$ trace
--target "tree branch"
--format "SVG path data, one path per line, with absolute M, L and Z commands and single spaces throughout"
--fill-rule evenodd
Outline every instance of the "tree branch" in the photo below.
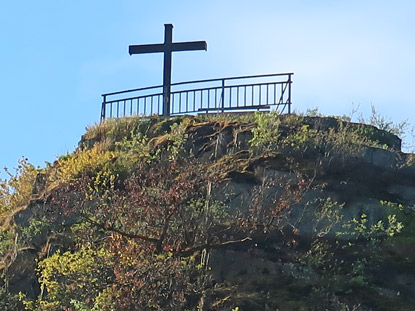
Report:
M 130 233 L 122 231 L 112 226 L 109 227 L 101 223 L 95 221 L 88 217 L 84 215 L 82 216 L 90 223 L 106 231 L 109 231 L 117 233 L 124 237 L 132 239 L 137 239 L 141 240 L 155 244 L 159 241 L 159 239 L 148 237 L 143 235 L 135 234 Z
M 185 250 L 178 252 L 174 254 L 184 257 L 185 257 L 189 256 L 198 251 L 200 251 L 204 249 L 219 249 L 240 244 L 242 244 L 248 241 L 252 241 L 252 238 L 248 237 L 239 240 L 235 240 L 227 241 L 222 243 L 212 244 L 207 243 L 205 244 L 193 247 L 186 248 Z

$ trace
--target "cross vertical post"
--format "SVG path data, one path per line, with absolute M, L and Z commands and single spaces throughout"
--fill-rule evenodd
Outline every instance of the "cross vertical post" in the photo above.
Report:
M 163 85 L 163 116 L 167 117 L 170 116 L 170 111 L 172 111 L 170 103 L 171 99 L 171 83 L 172 61 L 172 52 L 179 51 L 202 50 L 207 50 L 207 43 L 203 41 L 183 42 L 173 43 L 172 32 L 173 28 L 173 24 L 165 24 L 165 36 L 163 44 L 129 45 L 129 54 L 157 53 L 161 52 L 164 53 Z
M 164 43 L 165 47 L 164 56 L 164 61 L 163 84 L 163 115 L 166 117 L 170 115 L 171 107 L 170 108 L 171 92 L 171 82 L 172 60 L 172 34 L 173 24 L 165 24 L 165 36 Z

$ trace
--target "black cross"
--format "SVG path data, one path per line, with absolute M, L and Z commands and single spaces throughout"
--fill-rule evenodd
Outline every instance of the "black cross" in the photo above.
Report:
M 129 46 L 129 54 L 155 53 L 162 52 L 164 53 L 163 87 L 163 116 L 170 116 L 170 102 L 171 84 L 172 52 L 178 51 L 201 50 L 207 50 L 207 43 L 204 41 L 184 42 L 172 43 L 172 34 L 173 24 L 165 24 L 165 36 L 163 44 L 132 45 Z

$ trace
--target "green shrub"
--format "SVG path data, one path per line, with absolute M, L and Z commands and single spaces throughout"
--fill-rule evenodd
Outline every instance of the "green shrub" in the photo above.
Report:
M 66 252 L 62 254 L 58 252 L 40 262 L 38 266 L 42 294 L 36 301 L 25 300 L 25 305 L 28 310 L 70 310 L 74 302 L 79 301 L 87 302 L 88 307 L 92 307 L 99 302 L 103 303 L 103 296 L 107 295 L 112 278 L 111 270 L 112 262 L 112 255 L 106 250 L 102 248 L 98 249 L 94 249 L 89 247 L 82 247 L 78 252 Z M 47 295 L 43 295 L 47 292 Z
M 368 224 L 367 214 L 363 214 L 358 218 L 354 218 L 348 223 L 343 226 L 348 231 L 340 235 L 347 235 L 357 240 L 363 240 L 369 243 L 374 246 L 380 242 L 382 238 L 392 237 L 401 232 L 404 227 L 402 222 L 397 219 L 396 215 L 392 214 L 387 216 L 387 221 L 380 220 L 372 225 Z
M 18 295 L 11 294 L 8 290 L 6 285 L 7 281 L 6 283 L 3 276 L 0 280 L 0 304 L 0 310 L 5 311 L 15 311 L 22 310 L 22 306 L 20 302 L 19 301 Z M 4 285 L 1 285 L 2 282 L 3 283 L 4 281 Z
M 256 127 L 252 130 L 253 138 L 249 142 L 251 146 L 267 150 L 274 149 L 279 139 L 279 126 L 281 122 L 278 113 L 275 111 L 269 113 L 255 112 L 255 119 Z
M 27 227 L 23 227 L 19 228 L 21 232 L 19 236 L 19 243 L 22 243 L 31 241 L 34 237 L 46 234 L 50 231 L 50 225 L 46 217 L 43 217 L 43 218 L 39 220 L 34 218 L 29 221 L 29 225 Z
M 130 134 L 136 135 L 140 132 L 144 137 L 148 133 L 151 126 L 155 123 L 160 122 L 159 116 L 152 116 L 150 117 L 134 117 L 110 119 L 87 128 L 87 133 L 82 138 L 82 147 L 89 149 L 97 145 L 102 150 L 114 150 L 117 142 L 121 141 L 125 138 L 129 140 L 131 138 Z
M 362 135 L 348 124 L 338 120 L 338 129 L 332 128 L 325 131 L 312 129 L 309 125 L 305 124 L 295 129 L 282 140 L 282 145 L 290 148 L 296 151 L 304 152 L 310 150 L 317 152 L 323 156 L 323 157 L 330 158 L 336 157 L 345 160 L 346 158 L 355 157 L 361 155 L 365 147 L 380 147 L 377 143 Z
M 1 270 L 3 264 L 5 264 L 4 260 L 6 255 L 13 251 L 15 243 L 15 237 L 16 237 L 15 233 L 8 228 L 9 229 L 1 232 L 0 233 L 0 268 Z
M 82 174 L 86 174 L 90 176 L 94 176 L 103 171 L 114 172 L 114 167 L 113 163 L 118 155 L 118 152 L 106 151 L 101 151 L 96 146 L 94 148 L 80 152 L 75 152 L 72 156 L 59 160 L 56 166 L 55 171 L 52 177 L 53 178 L 59 181 L 70 182 L 79 178 Z
M 18 161 L 18 166 L 13 173 L 6 169 L 6 173 L 10 176 L 7 180 L 0 180 L 0 217 L 9 214 L 15 210 L 28 204 L 32 196 L 33 188 L 39 170 L 35 168 L 32 164 L 31 165 L 25 157 Z

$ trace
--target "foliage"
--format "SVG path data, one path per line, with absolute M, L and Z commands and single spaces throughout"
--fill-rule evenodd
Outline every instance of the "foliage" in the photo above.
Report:
M 376 127 L 381 130 L 389 132 L 395 135 L 400 136 L 404 134 L 406 132 L 409 125 L 408 120 L 405 120 L 399 123 L 395 123 L 386 117 L 379 114 L 375 107 L 372 104 L 371 109 L 371 114 L 368 120 L 368 123 Z M 361 116 L 359 121 L 363 122 L 361 123 L 366 123 L 366 120 L 362 117 Z
M 287 115 L 281 115 L 280 118 L 281 122 L 280 125 L 281 127 L 285 127 L 289 129 L 294 129 L 299 127 L 303 124 L 304 118 L 305 117 L 295 114 L 291 114 Z
M 286 310 L 305 310 L 310 302 L 310 310 L 367 310 L 359 306 L 361 292 L 375 288 L 374 271 L 380 264 L 382 241 L 393 238 L 404 229 L 400 217 L 392 214 L 371 224 L 367 215 L 351 220 L 339 235 L 334 235 L 344 221 L 342 217 L 344 205 L 328 197 L 313 199 L 326 183 L 319 171 L 332 160 L 351 159 L 368 146 L 378 146 L 373 139 L 372 127 L 358 128 L 337 120 L 332 128 L 322 130 L 309 119 L 293 115 L 281 116 L 273 112 L 268 114 L 260 113 L 238 119 L 244 125 L 236 124 L 231 116 L 222 116 L 221 122 L 208 116 L 184 117 L 175 119 L 137 118 L 110 120 L 90 129 L 77 152 L 63 156 L 46 171 L 53 184 L 45 200 L 48 219 L 32 219 L 26 228 L 17 228 L 22 241 L 45 235 L 50 229 L 47 224 L 55 218 L 73 243 L 64 251 L 55 251 L 55 243 L 37 265 L 42 292 L 37 299 L 22 298 L 27 310 L 38 311 L 182 310 L 231 309 L 239 310 L 268 308 Z M 220 250 L 242 251 L 276 267 L 271 273 L 267 267 L 260 270 L 255 284 L 240 272 L 236 277 L 248 287 L 255 285 L 257 299 L 250 296 L 243 298 L 242 285 L 228 284 L 234 287 L 229 295 L 220 293 L 220 286 L 214 286 L 209 269 L 209 254 Z M 232 136 L 224 144 L 228 152 L 234 143 L 238 126 L 245 131 L 252 130 L 251 149 L 217 155 L 210 148 L 221 141 L 225 127 Z M 5 254 L 14 246 L 14 231 L 0 231 L 0 253 Z M 382 201 L 383 205 L 396 209 L 399 215 L 409 211 L 397 203 Z M 189 155 L 189 150 L 199 149 L 207 153 L 198 158 Z M 309 178 L 304 172 L 308 161 L 314 161 Z M 198 127 L 210 127 L 202 137 L 198 137 Z M 4 290 L 0 289 L 0 297 L 14 301 Z M 269 307 L 263 302 L 271 296 L 277 297 Z M 251 177 L 248 184 L 242 177 Z M 209 122 L 197 124 L 201 119 Z
M 407 131 L 410 124 L 408 120 L 404 120 L 398 123 L 393 122 L 390 118 L 384 116 L 379 113 L 374 105 L 371 105 L 371 112 L 370 116 L 366 119 L 361 113 L 358 117 L 358 122 L 364 124 L 368 124 L 373 126 L 382 131 L 385 131 L 395 135 L 400 136 L 404 135 Z M 335 116 L 334 118 L 342 121 L 351 122 L 353 117 L 358 111 L 359 107 L 353 108 L 353 110 L 349 116 L 345 115 L 341 116 Z M 319 112 L 318 108 L 313 108 L 311 109 L 307 109 L 305 116 L 314 117 L 325 117 Z M 360 128 L 368 128 L 363 126 Z
M 386 221 L 379 220 L 370 225 L 367 215 L 363 214 L 357 219 L 353 219 L 345 225 L 338 213 L 342 205 L 329 199 L 320 200 L 321 206 L 316 212 L 322 214 L 316 219 L 323 219 L 322 228 L 317 230 L 319 221 L 313 220 L 313 231 L 323 234 L 317 234 L 306 249 L 304 255 L 299 257 L 299 262 L 306 268 L 313 287 L 312 296 L 319 300 L 321 307 L 327 299 L 327 293 L 344 292 L 346 296 L 355 297 L 357 293 L 373 290 L 377 285 L 374 280 L 375 267 L 380 267 L 384 255 L 380 242 L 401 232 L 403 226 L 395 215 L 388 215 Z M 329 238 L 327 234 L 333 228 L 334 224 L 342 224 L 345 231 L 337 232 L 336 236 L 342 239 L 338 239 L 332 234 Z M 395 208 L 395 204 L 390 203 L 389 205 Z
M 323 116 L 319 111 L 318 107 L 314 107 L 316 108 L 308 108 L 305 113 L 305 116 L 312 117 L 323 117 Z
M 302 198 L 304 193 L 308 186 L 307 180 L 300 174 L 293 174 L 288 176 L 272 177 L 266 179 L 259 185 L 254 188 L 252 202 L 249 207 L 248 211 L 239 215 L 239 219 L 238 227 L 253 232 L 261 232 L 266 234 L 277 231 L 281 232 L 287 229 L 293 232 L 297 232 L 296 226 L 288 219 L 291 212 L 291 207 L 295 204 L 299 203 Z M 276 196 L 275 189 L 278 189 Z
M 330 196 L 325 199 L 318 199 L 316 203 L 317 203 L 317 207 L 314 212 L 315 218 L 313 222 L 313 235 L 317 238 L 322 238 L 326 236 L 333 231 L 334 227 L 341 222 L 342 216 L 340 213 L 344 206 L 344 203 L 341 204 L 335 201 L 334 202 Z
M 123 137 L 121 141 L 115 143 L 116 149 L 121 155 L 128 154 L 134 154 L 138 158 L 144 158 L 149 157 L 151 160 L 151 149 L 148 143 L 148 138 L 140 132 L 137 133 L 131 132 L 129 137 Z
M 0 221 L 1 225 L 0 230 L 0 269 L 3 269 L 5 265 L 9 264 L 10 259 L 13 255 L 15 251 L 16 237 L 16 231 L 12 221 L 11 220 L 11 215 L 28 204 L 32 197 L 33 188 L 38 171 L 34 166 L 30 164 L 26 158 L 23 158 L 19 160 L 17 168 L 12 172 L 7 169 L 5 169 L 8 176 L 8 180 L 0 180 Z M 5 303 L 10 299 L 14 300 L 5 294 Z M 5 292 L 5 287 L 0 290 Z M 8 306 L 4 305 L 4 308 L 9 308 Z
M 299 129 L 294 132 L 290 134 L 283 140 L 283 144 L 292 148 L 295 150 L 303 150 L 307 149 L 309 145 L 313 146 L 314 144 L 318 142 L 317 139 L 318 132 L 316 130 L 310 129 L 310 125 L 304 124 L 306 125 L 302 125 Z
M 23 158 L 19 160 L 17 168 L 12 173 L 7 169 L 5 169 L 9 177 L 7 180 L 0 180 L 0 216 L 3 216 L 13 211 L 26 205 L 31 198 L 34 184 L 38 170 L 33 165 L 29 163 L 27 158 Z
M 260 146 L 266 150 L 268 150 L 274 146 L 278 142 L 279 136 L 279 126 L 280 122 L 278 112 L 274 111 L 269 113 L 255 112 L 255 123 L 258 125 L 252 130 L 253 138 L 249 141 L 251 146 L 258 147 Z
M 408 154 L 406 158 L 405 165 L 408 167 L 414 168 L 415 166 L 415 154 L 413 153 L 409 154 Z
M 139 133 L 146 136 L 152 124 L 159 122 L 159 116 L 152 116 L 150 117 L 136 117 L 122 118 L 108 119 L 103 122 L 99 123 L 87 128 L 87 132 L 82 138 L 82 147 L 87 147 L 87 149 L 91 148 L 97 144 L 97 147 L 103 150 L 114 150 L 116 143 L 121 141 L 125 138 L 129 139 L 131 134 L 136 135 Z
M 404 207 L 403 204 L 398 203 L 384 200 L 380 200 L 380 204 L 386 206 L 390 208 L 396 208 L 402 211 Z
M 354 218 L 349 224 L 345 225 L 346 228 L 351 228 L 353 231 L 350 233 L 357 239 L 363 239 L 375 242 L 379 241 L 379 238 L 387 236 L 392 237 L 397 234 L 400 233 L 403 228 L 402 222 L 398 221 L 395 215 L 387 215 L 387 224 L 382 220 L 380 220 L 375 223 L 371 225 L 368 224 L 367 214 L 362 214 L 359 219 Z
M 26 301 L 26 305 L 29 310 L 53 310 L 58 309 L 73 310 L 72 305 L 72 300 L 81 301 L 85 302 L 89 306 L 93 306 L 102 303 L 102 298 L 110 284 L 113 277 L 111 273 L 112 263 L 112 255 L 105 248 L 95 249 L 88 247 L 82 247 L 77 252 L 66 252 L 62 254 L 59 251 L 50 257 L 45 259 L 39 263 L 39 268 L 41 289 L 42 293 L 38 300 L 35 302 Z M 45 294 L 47 289 L 47 296 Z
M 322 269 L 328 272 L 328 268 L 332 262 L 335 251 L 333 247 L 333 242 L 329 242 L 329 234 L 334 235 L 335 226 L 341 224 L 342 216 L 340 213 L 344 206 L 344 205 L 332 200 L 332 198 L 328 197 L 324 199 L 319 198 L 307 204 L 307 208 L 315 207 L 312 211 L 313 216 L 308 216 L 307 221 L 312 219 L 311 240 L 310 246 L 303 256 L 298 259 L 300 263 L 308 267 L 315 269 Z
M 309 125 L 303 125 L 297 130 L 289 135 L 283 140 L 283 144 L 296 150 L 304 152 L 308 150 L 314 151 L 319 153 L 326 158 L 339 158 L 344 160 L 348 158 L 355 157 L 361 154 L 363 147 L 370 146 L 377 147 L 377 144 L 369 139 L 361 135 L 343 122 L 339 121 L 337 129 L 331 128 L 326 131 L 319 131 L 315 129 L 310 129 Z
M 117 153 L 109 151 L 100 151 L 99 148 L 94 147 L 94 148 L 81 152 L 77 152 L 70 156 L 63 159 L 60 159 L 55 167 L 56 171 L 53 178 L 55 178 L 61 182 L 70 182 L 75 180 L 81 176 L 81 174 L 85 174 L 92 176 L 104 171 L 113 171 L 114 167 L 111 162 L 117 158 Z
M 333 254 L 331 245 L 326 241 L 320 239 L 316 239 L 312 241 L 309 249 L 300 260 L 300 262 L 308 267 L 319 268 L 327 264 L 331 261 Z
M 119 168 L 119 174 L 122 180 L 126 178 L 134 172 L 136 165 L 141 161 L 145 161 L 150 162 L 156 159 L 160 151 L 153 149 L 149 141 L 148 137 L 140 132 L 134 133 L 132 131 L 129 137 L 123 137 L 122 140 L 115 143 L 115 149 L 118 155 L 116 162 Z
M 189 124 L 189 120 L 185 119 L 184 121 L 179 124 L 177 123 L 173 124 L 170 128 L 170 132 L 168 134 L 168 138 L 171 142 L 172 143 L 168 145 L 167 150 L 169 154 L 169 160 L 172 161 L 177 161 L 179 157 L 184 150 L 184 144 L 188 137 L 187 131 L 186 131 Z
M 222 185 L 218 172 L 207 169 L 209 164 L 204 164 L 188 158 L 184 161 L 183 145 L 186 123 L 173 125 L 171 130 L 164 139 L 169 142 L 162 151 L 151 158 L 145 157 L 139 158 L 131 176 L 127 177 L 122 185 L 115 187 L 110 183 L 97 183 L 96 178 L 87 174 L 59 189 L 54 195 L 53 201 L 61 210 L 63 214 L 80 213 L 88 223 L 102 231 L 110 252 L 113 256 L 114 285 L 110 289 L 117 298 L 115 303 L 118 309 L 127 310 L 139 301 L 145 310 L 181 310 L 186 306 L 194 306 L 203 294 L 207 279 L 205 273 L 206 261 L 197 262 L 201 252 L 249 243 L 251 235 L 269 233 L 288 224 L 284 220 L 291 205 L 300 199 L 305 183 L 300 176 L 293 175 L 292 180 L 288 185 L 284 185 L 285 180 L 270 180 L 269 184 L 258 187 L 252 207 L 231 215 L 227 206 L 211 199 L 211 193 Z M 270 196 L 270 190 L 276 182 L 280 183 L 281 189 L 280 195 L 273 194 L 273 207 L 269 208 L 260 197 Z M 72 302 L 79 308 L 83 309 L 82 300 L 72 298 Z M 81 229 L 94 235 L 93 231 Z
M 243 114 L 223 113 L 219 113 L 217 114 L 199 114 L 195 120 L 197 121 L 204 122 L 210 122 L 214 123 L 219 122 L 232 122 L 241 123 L 250 123 L 255 122 L 255 118 L 257 117 L 251 113 Z
M 15 236 L 14 232 L 8 231 L 4 231 L 0 232 L 0 258 L 2 258 L 8 253 L 11 251 L 15 243 Z
M 196 268 L 196 263 L 194 257 L 180 258 L 172 255 L 172 253 L 154 254 L 144 251 L 137 254 L 136 246 L 131 244 L 120 250 L 119 257 L 115 269 L 117 283 L 118 297 L 116 304 L 117 310 L 183 310 L 186 306 L 190 307 L 194 307 L 201 295 L 203 290 L 206 286 L 206 281 L 203 270 Z
M 164 249 L 185 250 L 188 245 L 198 242 L 200 238 L 197 234 L 202 229 L 205 222 L 199 221 L 205 217 L 204 210 L 207 185 L 209 181 L 201 166 L 193 162 L 188 163 L 185 170 L 176 163 L 166 162 L 143 162 L 139 163 L 133 175 L 127 179 L 121 189 L 112 188 L 108 189 L 98 186 L 94 188 L 90 188 L 91 180 L 87 178 L 81 180 L 73 187 L 68 188 L 69 192 L 78 191 L 89 195 L 80 197 L 81 202 L 75 205 L 79 210 L 90 222 L 100 226 L 104 229 L 116 232 L 127 237 L 131 236 L 151 243 L 159 253 Z M 100 202 L 98 209 L 89 210 L 88 207 L 92 205 L 87 202 Z M 58 201 L 64 198 L 66 194 L 60 193 L 56 202 L 64 205 L 64 201 Z M 180 236 L 173 230 L 184 228 Z M 75 212 L 74 208 L 61 205 L 65 208 L 72 208 L 71 212 Z
M 214 225 L 219 219 L 213 206 L 208 215 L 204 209 L 207 203 L 203 198 L 206 198 L 205 172 L 196 163 L 190 163 L 184 172 L 175 163 L 143 161 L 138 164 L 134 174 L 125 181 L 124 187 L 118 189 L 102 185 L 90 186 L 95 183 L 87 176 L 68 186 L 68 192 L 60 192 L 55 200 L 63 210 L 69 209 L 71 213 L 81 212 L 88 222 L 107 233 L 109 250 L 114 261 L 111 267 L 116 283 L 110 289 L 118 310 L 130 310 L 133 305 L 141 305 L 144 310 L 160 310 L 164 307 L 173 310 L 178 310 L 188 302 L 188 296 L 199 294 L 197 289 L 199 277 L 193 253 L 206 247 L 207 236 L 203 235 L 203 230 Z M 66 195 L 72 196 L 75 192 L 80 194 L 78 203 L 65 200 Z M 69 296 L 80 309 L 84 300 Z M 48 289 L 55 283 L 44 283 Z M 66 283 L 64 273 L 60 282 Z M 51 265 L 52 270 L 57 268 Z
M 21 305 L 19 301 L 18 296 L 13 294 L 8 291 L 6 279 L 5 281 L 3 274 L 0 279 L 0 310 L 5 311 L 16 311 L 21 309 Z
M 19 238 L 19 242 L 22 243 L 31 241 L 34 237 L 46 234 L 50 231 L 50 224 L 46 217 L 45 216 L 40 219 L 36 219 L 34 218 L 29 221 L 29 225 L 27 227 L 19 228 L 20 230 Z
M 348 123 L 337 119 L 337 127 L 330 128 L 324 131 L 313 128 L 310 124 L 304 123 L 300 117 L 291 115 L 282 117 L 275 112 L 267 113 L 256 112 L 255 117 L 256 126 L 252 131 L 253 137 L 250 141 L 251 146 L 255 147 L 259 152 L 274 151 L 289 147 L 294 152 L 308 152 L 312 151 L 320 154 L 325 158 L 345 158 L 355 157 L 361 154 L 364 147 L 381 147 L 376 140 L 372 139 L 372 136 L 362 132 L 368 127 L 353 127 Z M 314 116 L 318 113 L 315 111 L 307 114 Z

